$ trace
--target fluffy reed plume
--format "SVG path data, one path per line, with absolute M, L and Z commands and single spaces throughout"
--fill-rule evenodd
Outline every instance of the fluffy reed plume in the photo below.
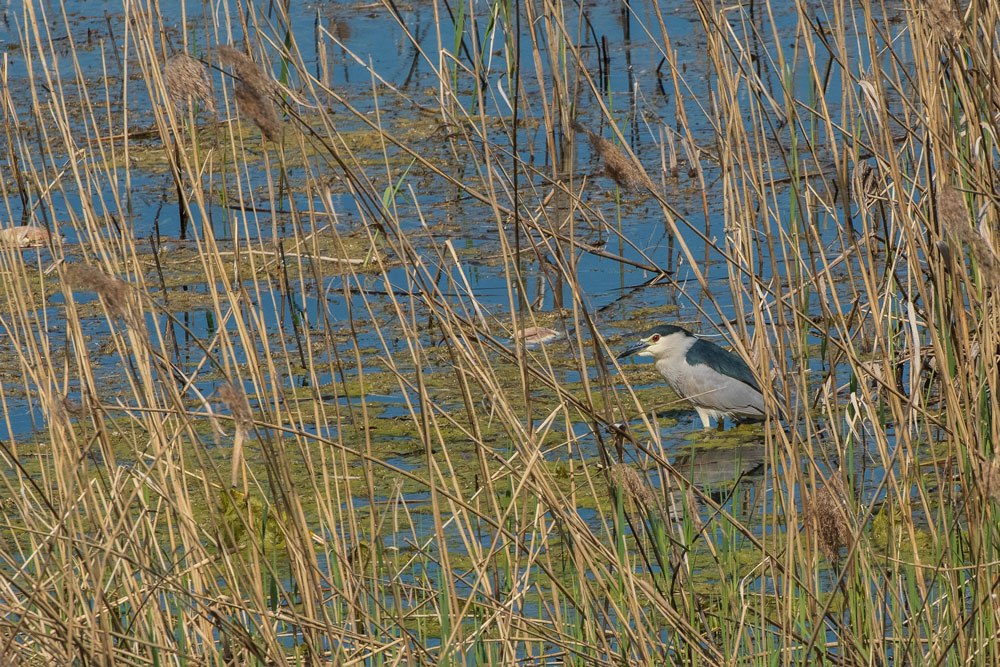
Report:
M 111 314 L 129 321 L 131 316 L 130 299 L 131 290 L 128 283 L 118 278 L 109 275 L 97 267 L 87 264 L 71 264 L 66 270 L 66 278 L 69 284 L 84 290 L 96 292 L 103 301 Z
M 962 24 L 956 16 L 951 0 L 928 0 L 926 4 L 930 17 L 930 22 L 935 33 L 943 40 L 953 41 L 960 36 L 962 29 Z
M 267 140 L 278 141 L 282 134 L 282 123 L 275 110 L 273 100 L 278 93 L 278 88 L 275 82 L 261 70 L 249 56 L 231 46 L 222 45 L 217 50 L 221 63 L 232 68 L 235 75 L 240 80 L 235 89 L 235 97 L 241 113 L 255 123 Z
M 274 80 L 262 71 L 251 57 L 229 45 L 223 45 L 218 47 L 217 51 L 219 59 L 222 64 L 231 68 L 236 76 L 244 83 L 261 96 L 275 96 L 278 92 L 277 85 Z
M 963 195 L 953 186 L 946 184 L 938 188 L 937 197 L 937 208 L 939 221 L 945 234 L 964 242 L 969 248 L 970 254 L 979 267 L 985 282 L 989 285 L 996 285 L 1000 280 L 1000 259 L 986 238 L 970 224 L 970 217 Z
M 991 460 L 981 462 L 978 472 L 978 486 L 983 499 L 992 499 L 1000 503 L 1000 455 Z
M 832 561 L 838 560 L 841 548 L 851 544 L 852 534 L 846 518 L 848 509 L 839 471 L 833 473 L 823 486 L 814 492 L 811 499 L 803 502 L 804 523 L 815 528 L 821 550 Z
M 239 473 L 242 467 L 243 453 L 243 445 L 252 427 L 252 414 L 248 400 L 244 391 L 232 383 L 224 383 L 217 390 L 219 397 L 232 413 L 236 427 L 236 432 L 234 437 L 231 473 L 231 486 L 236 487 L 239 480 Z
M 570 123 L 573 130 L 586 136 L 593 150 L 601 157 L 605 173 L 620 187 L 626 190 L 635 192 L 644 188 L 655 191 L 655 186 L 651 181 L 620 148 L 601 136 L 588 130 L 575 120 Z
M 252 412 L 245 392 L 240 388 L 230 383 L 225 383 L 218 388 L 218 394 L 220 399 L 232 413 L 237 428 L 241 428 L 248 431 L 252 426 Z
M 622 487 L 626 497 L 630 498 L 637 506 L 649 509 L 655 504 L 655 498 L 635 469 L 628 465 L 620 463 L 612 466 L 609 471 L 611 480 Z
M 163 66 L 163 75 L 169 99 L 179 111 L 192 104 L 192 99 L 196 98 L 200 100 L 205 109 L 211 113 L 216 111 L 210 83 L 205 67 L 200 61 L 184 53 L 179 53 L 169 58 Z
M 274 106 L 268 99 L 259 95 L 257 91 L 243 82 L 236 85 L 235 98 L 241 113 L 253 121 L 268 140 L 277 141 L 282 137 L 282 124 L 276 113 Z

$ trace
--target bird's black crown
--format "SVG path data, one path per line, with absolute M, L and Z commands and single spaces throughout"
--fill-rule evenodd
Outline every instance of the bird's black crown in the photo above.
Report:
M 661 336 L 668 336 L 676 333 L 680 333 L 688 337 L 694 337 L 692 333 L 682 327 L 675 325 L 660 325 L 649 330 L 641 337 L 644 339 L 657 334 Z

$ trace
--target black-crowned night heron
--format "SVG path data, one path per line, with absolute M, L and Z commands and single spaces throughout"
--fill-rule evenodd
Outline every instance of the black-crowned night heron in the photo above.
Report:
M 645 333 L 639 342 L 617 355 L 619 360 L 636 353 L 640 356 L 653 357 L 656 367 L 676 394 L 692 403 L 697 411 L 705 428 L 710 428 L 709 418 L 720 420 L 724 417 L 765 417 L 764 399 L 759 384 L 742 358 L 710 342 L 699 338 L 681 327 L 673 325 L 661 325 Z

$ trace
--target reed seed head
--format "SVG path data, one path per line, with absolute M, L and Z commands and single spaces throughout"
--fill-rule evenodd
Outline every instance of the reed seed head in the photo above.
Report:
M 235 422 L 238 428 L 248 431 L 252 425 L 252 412 L 245 392 L 239 387 L 231 383 L 227 382 L 218 387 L 217 391 L 220 399 L 228 407 L 232 414 Z
M 937 197 L 938 219 L 945 234 L 966 243 L 972 258 L 976 261 L 986 285 L 1000 285 L 1000 260 L 992 246 L 982 233 L 973 227 L 965 200 L 961 192 L 951 185 L 946 184 L 938 188 Z
M 241 114 L 255 123 L 266 139 L 273 141 L 281 140 L 283 125 L 275 110 L 273 102 L 279 91 L 276 82 L 261 69 L 250 56 L 229 45 L 222 45 L 217 48 L 218 58 L 222 64 L 231 68 L 239 80 L 235 89 L 235 98 Z
M 277 142 L 282 137 L 282 124 L 276 113 L 274 106 L 269 99 L 260 95 L 258 91 L 244 82 L 240 82 L 235 88 L 235 98 L 242 115 L 246 116 L 256 124 L 264 136 L 269 140 Z
M 222 45 L 217 48 L 217 52 L 220 62 L 224 65 L 230 67 L 238 78 L 259 96 L 271 96 L 276 95 L 278 91 L 277 86 L 273 79 L 263 72 L 251 57 L 230 45 Z
M 1000 455 L 991 460 L 982 462 L 980 467 L 979 482 L 980 491 L 984 499 L 992 499 L 1000 503 Z
M 179 53 L 169 58 L 164 65 L 163 70 L 164 82 L 166 86 L 168 97 L 177 109 L 181 110 L 186 106 L 191 104 L 191 100 L 195 98 L 200 99 L 205 109 L 211 113 L 215 113 L 215 107 L 210 82 L 204 65 L 198 60 L 184 53 Z
M 946 184 L 938 188 L 937 195 L 937 207 L 939 219 L 943 228 L 951 233 L 961 236 L 966 228 L 971 230 L 968 211 L 962 194 L 951 185 Z
M 645 508 L 651 508 L 655 502 L 655 498 L 635 469 L 627 464 L 620 463 L 612 466 L 609 471 L 611 479 L 623 489 L 625 496 L 629 498 L 638 506 Z
M 868 209 L 882 194 L 881 176 L 878 169 L 866 161 L 857 163 L 852 171 L 851 184 L 851 195 L 854 202 L 863 208 Z
M 90 264 L 71 264 L 66 271 L 66 277 L 70 285 L 84 290 L 96 292 L 106 305 L 111 314 L 128 320 L 131 314 L 130 303 L 130 284 L 120 279 L 109 275 L 100 269 Z
M 610 141 L 599 135 L 588 130 L 577 121 L 573 120 L 570 126 L 575 132 L 585 134 L 592 148 L 601 158 L 605 173 L 621 188 L 630 191 L 637 192 L 644 188 L 651 190 L 656 189 L 651 181 L 621 149 Z
M 953 41 L 959 37 L 962 30 L 962 24 L 956 16 L 955 11 L 951 0 L 928 0 L 926 4 L 928 10 L 933 31 L 943 41 Z
M 839 472 L 834 472 L 825 484 L 813 493 L 811 501 L 804 503 L 804 517 L 807 525 L 815 527 L 820 549 L 832 561 L 838 560 L 841 548 L 851 544 L 852 534 L 847 519 L 848 506 Z

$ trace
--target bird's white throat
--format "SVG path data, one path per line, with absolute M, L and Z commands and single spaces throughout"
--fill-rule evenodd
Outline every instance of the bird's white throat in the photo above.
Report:
M 639 356 L 653 357 L 657 360 L 671 359 L 684 356 L 690 348 L 698 339 L 682 332 L 678 332 L 665 336 L 661 336 L 657 341 L 638 353 Z

